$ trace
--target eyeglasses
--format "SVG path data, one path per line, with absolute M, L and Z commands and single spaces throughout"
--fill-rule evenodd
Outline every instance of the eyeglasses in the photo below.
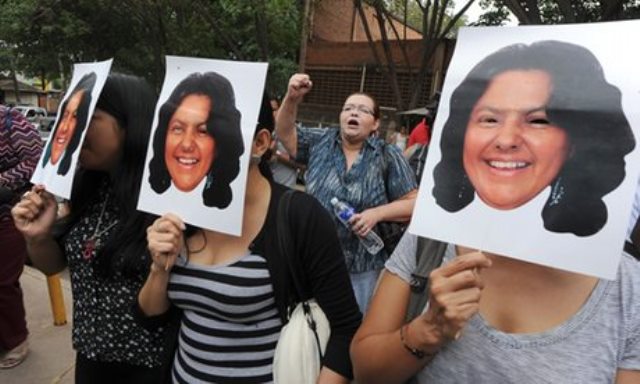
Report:
M 374 114 L 373 110 L 372 110 L 368 107 L 364 105 L 345 104 L 342 109 L 342 112 L 350 112 L 356 110 L 359 112 L 373 116 Z

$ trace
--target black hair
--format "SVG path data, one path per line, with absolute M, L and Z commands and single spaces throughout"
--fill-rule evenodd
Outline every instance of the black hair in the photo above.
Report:
M 61 122 L 69 100 L 79 91 L 84 91 L 77 110 L 76 126 L 73 134 L 64 152 L 57 169 L 57 174 L 65 176 L 70 168 L 73 154 L 77 149 L 81 142 L 82 135 L 88 125 L 89 111 L 92 99 L 92 92 L 96 82 L 97 76 L 95 72 L 90 72 L 83 76 L 63 103 L 60 112 L 57 123 L 50 135 L 50 140 L 53 140 Z M 49 160 L 51 155 L 51 148 L 54 143 L 48 143 L 46 152 L 43 157 L 42 166 L 44 167 Z
M 433 194 L 438 205 L 450 212 L 457 212 L 472 202 L 475 190 L 463 169 L 462 158 L 465 133 L 472 110 L 478 99 L 483 95 L 493 78 L 502 73 L 515 70 L 542 70 L 551 77 L 553 85 L 550 97 L 546 107 L 547 115 L 551 122 L 564 130 L 568 136 L 572 151 L 552 184 L 552 191 L 541 213 L 546 230 L 559 233 L 572 233 L 578 236 L 589 236 L 598 232 L 607 221 L 607 208 L 601 198 L 619 186 L 625 176 L 625 165 L 624 156 L 632 151 L 635 146 L 635 138 L 621 105 L 621 93 L 618 88 L 606 81 L 602 68 L 596 57 L 584 47 L 559 41 L 539 41 L 530 45 L 516 44 L 505 47 L 489 55 L 475 66 L 451 95 L 449 117 L 444 125 L 440 145 L 442 157 L 434 170 L 434 184 Z
M 266 129 L 271 133 L 273 133 L 275 126 L 275 122 L 273 116 L 273 110 L 271 106 L 271 99 L 265 90 L 261 103 L 257 125 L 254 133 L 254 137 L 261 129 Z M 264 177 L 271 181 L 273 178 L 269 161 L 272 155 L 272 150 L 268 149 L 262 156 L 259 165 L 259 170 Z
M 215 156 L 207 174 L 207 185 L 203 190 L 202 195 L 204 205 L 209 207 L 226 208 L 232 200 L 232 192 L 230 184 L 238 175 L 240 168 L 240 157 L 244 151 L 244 146 L 240 124 L 241 116 L 240 112 L 236 109 L 234 91 L 230 81 L 214 71 L 204 73 L 192 73 L 178 84 L 164 104 L 160 108 L 158 125 L 154 134 L 153 143 L 153 157 L 150 162 L 149 167 L 150 172 L 149 181 L 151 187 L 155 192 L 160 194 L 165 192 L 171 184 L 171 178 L 164 159 L 166 138 L 169 122 L 175 112 L 185 98 L 190 95 L 203 95 L 209 97 L 212 105 L 206 125 L 208 134 L 214 138 L 216 142 Z
M 114 200 L 117 207 L 118 224 L 104 246 L 98 252 L 95 259 L 97 270 L 105 275 L 121 271 L 127 274 L 136 274 L 148 267 L 150 260 L 147 249 L 145 229 L 153 222 L 154 216 L 140 211 L 136 209 L 144 167 L 146 154 L 157 96 L 145 80 L 135 76 L 113 73 L 108 76 L 96 106 L 116 118 L 119 126 L 124 132 L 124 138 L 118 161 L 110 176 L 107 172 L 80 168 L 75 177 L 71 197 L 71 222 L 75 222 L 87 207 L 94 201 L 105 181 L 110 178 L 113 194 L 110 198 Z

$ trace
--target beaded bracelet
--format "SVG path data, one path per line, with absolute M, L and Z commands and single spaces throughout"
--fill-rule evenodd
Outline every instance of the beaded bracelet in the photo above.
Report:
M 425 352 L 419 349 L 411 347 L 406 343 L 405 336 L 405 328 L 408 327 L 408 323 L 407 323 L 400 328 L 400 336 L 401 342 L 406 350 L 412 354 L 415 358 L 421 359 L 425 357 Z

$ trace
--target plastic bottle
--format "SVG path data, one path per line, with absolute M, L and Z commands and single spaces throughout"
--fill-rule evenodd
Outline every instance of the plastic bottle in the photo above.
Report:
M 343 224 L 352 231 L 351 223 L 349 225 L 349 219 L 356 213 L 353 207 L 346 203 L 339 200 L 335 196 L 330 201 L 332 205 L 334 213 Z M 384 244 L 380 237 L 372 230 L 370 230 L 365 237 L 357 236 L 362 244 L 369 253 L 375 255 L 383 248 Z

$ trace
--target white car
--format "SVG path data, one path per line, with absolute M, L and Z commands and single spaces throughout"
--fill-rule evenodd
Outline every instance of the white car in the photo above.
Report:
M 13 108 L 18 110 L 22 115 L 26 117 L 28 121 L 29 121 L 39 130 L 41 123 L 43 119 L 47 117 L 47 112 L 44 108 L 35 106 L 17 106 Z

